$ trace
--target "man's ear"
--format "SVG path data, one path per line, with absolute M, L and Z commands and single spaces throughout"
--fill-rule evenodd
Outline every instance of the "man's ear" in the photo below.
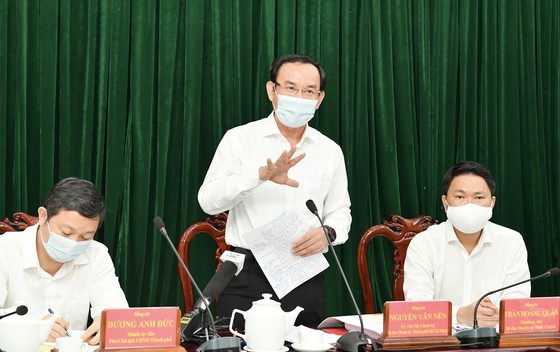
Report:
M 446 199 L 446 195 L 442 195 L 441 198 L 444 209 L 444 210 L 447 214 L 447 212 L 448 205 Z
M 267 95 L 270 101 L 274 101 L 273 100 L 275 97 L 274 87 L 274 83 L 272 81 L 268 81 L 266 84 L 266 87 Z
M 48 213 L 47 215 L 47 210 L 46 208 L 41 206 L 41 207 L 38 208 L 38 212 L 39 222 L 40 226 L 44 225 L 47 219 Z
M 316 110 L 317 110 L 321 104 L 325 96 L 325 92 L 323 91 L 322 91 L 318 99 L 318 105 L 317 103 Z

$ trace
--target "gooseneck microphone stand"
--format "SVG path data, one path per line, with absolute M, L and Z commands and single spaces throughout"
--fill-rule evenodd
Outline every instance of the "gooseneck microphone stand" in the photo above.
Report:
M 332 242 L 329 237 L 326 229 L 320 216 L 319 216 L 317 208 L 313 200 L 309 199 L 306 203 L 306 205 L 310 211 L 318 218 L 326 237 L 330 249 L 333 255 L 354 306 L 360 322 L 360 331 L 350 331 L 340 337 L 337 341 L 337 348 L 346 351 L 357 351 L 360 349 L 365 349 L 365 346 L 371 345 L 374 351 L 378 351 L 376 345 L 372 338 L 364 332 L 364 326 L 362 317 L 358 306 L 352 293 L 351 289 L 333 246 Z
M 156 227 L 166 239 L 182 267 L 184 269 L 191 281 L 193 286 L 203 301 L 205 308 L 204 312 L 202 312 L 202 319 L 206 320 L 206 316 L 210 318 L 210 327 L 206 323 L 205 332 L 206 342 L 202 343 L 195 351 L 199 352 L 222 350 L 224 351 L 231 350 L 229 351 L 240 350 L 241 347 L 239 339 L 235 337 L 218 337 L 214 319 L 209 307 L 210 301 L 199 288 L 183 260 L 181 258 L 175 247 L 169 237 L 162 219 L 159 217 L 154 218 L 154 223 Z
M 490 295 L 525 283 L 543 278 L 551 277 L 560 274 L 560 268 L 555 267 L 540 275 L 491 291 L 483 295 L 477 302 L 474 309 L 473 328 L 468 330 L 461 331 L 455 334 L 455 337 L 459 340 L 461 344 L 470 345 L 474 345 L 469 348 L 481 348 L 498 347 L 498 335 L 495 327 L 479 327 L 477 315 L 478 308 L 483 299 Z
M 186 265 L 181 258 L 175 247 L 173 243 L 170 239 L 167 233 L 163 220 L 159 217 L 155 217 L 153 221 L 156 228 L 160 231 L 164 238 L 165 238 L 175 254 L 184 270 L 187 274 L 192 284 L 196 291 L 203 300 L 205 300 L 206 312 L 208 312 L 211 321 L 212 333 L 213 333 L 212 337 L 215 338 L 219 337 L 216 332 L 214 320 L 209 307 L 210 302 L 206 301 L 204 295 L 196 283 Z M 207 341 L 210 337 L 206 334 Z

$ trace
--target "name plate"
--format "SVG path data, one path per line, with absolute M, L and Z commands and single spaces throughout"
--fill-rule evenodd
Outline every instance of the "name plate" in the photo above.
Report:
M 500 334 L 514 334 L 548 332 L 556 332 L 560 331 L 560 318 L 559 314 L 560 308 L 560 297 L 542 297 L 540 298 L 508 299 L 502 300 L 500 304 Z
M 386 338 L 405 337 L 428 337 L 451 336 L 451 329 L 452 306 L 450 301 L 420 301 L 416 302 L 408 301 L 394 301 L 384 303 L 384 335 Z
M 179 307 L 151 307 L 144 308 L 107 309 L 103 311 L 101 323 L 101 350 L 107 350 L 125 348 L 146 348 L 179 346 L 180 342 L 180 317 L 181 315 Z

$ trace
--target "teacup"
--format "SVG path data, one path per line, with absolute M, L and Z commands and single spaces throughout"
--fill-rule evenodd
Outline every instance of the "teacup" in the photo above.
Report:
M 60 337 L 55 340 L 55 345 L 58 352 L 88 352 L 88 347 L 87 343 L 83 342 L 80 337 L 72 337 L 66 336 L 68 337 Z
M 323 345 L 323 331 L 317 330 L 306 329 L 299 332 L 299 341 L 298 345 L 301 347 L 306 347 L 310 348 L 319 347 Z

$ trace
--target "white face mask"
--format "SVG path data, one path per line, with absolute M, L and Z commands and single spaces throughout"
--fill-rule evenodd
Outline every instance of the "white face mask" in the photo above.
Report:
M 454 227 L 465 234 L 473 234 L 481 231 L 492 216 L 492 206 L 486 207 L 470 203 L 462 206 L 450 206 L 448 203 L 447 213 L 447 217 Z
M 299 98 L 276 94 L 278 99 L 278 107 L 274 108 L 276 115 L 282 124 L 288 127 L 296 128 L 306 125 L 313 117 L 318 103 L 318 99 L 314 100 Z
M 92 241 L 93 240 L 82 241 L 78 242 L 65 237 L 51 231 L 48 221 L 46 221 L 50 236 L 49 240 L 45 243 L 41 232 L 41 240 L 48 255 L 59 263 L 64 263 L 75 259 L 87 250 Z

